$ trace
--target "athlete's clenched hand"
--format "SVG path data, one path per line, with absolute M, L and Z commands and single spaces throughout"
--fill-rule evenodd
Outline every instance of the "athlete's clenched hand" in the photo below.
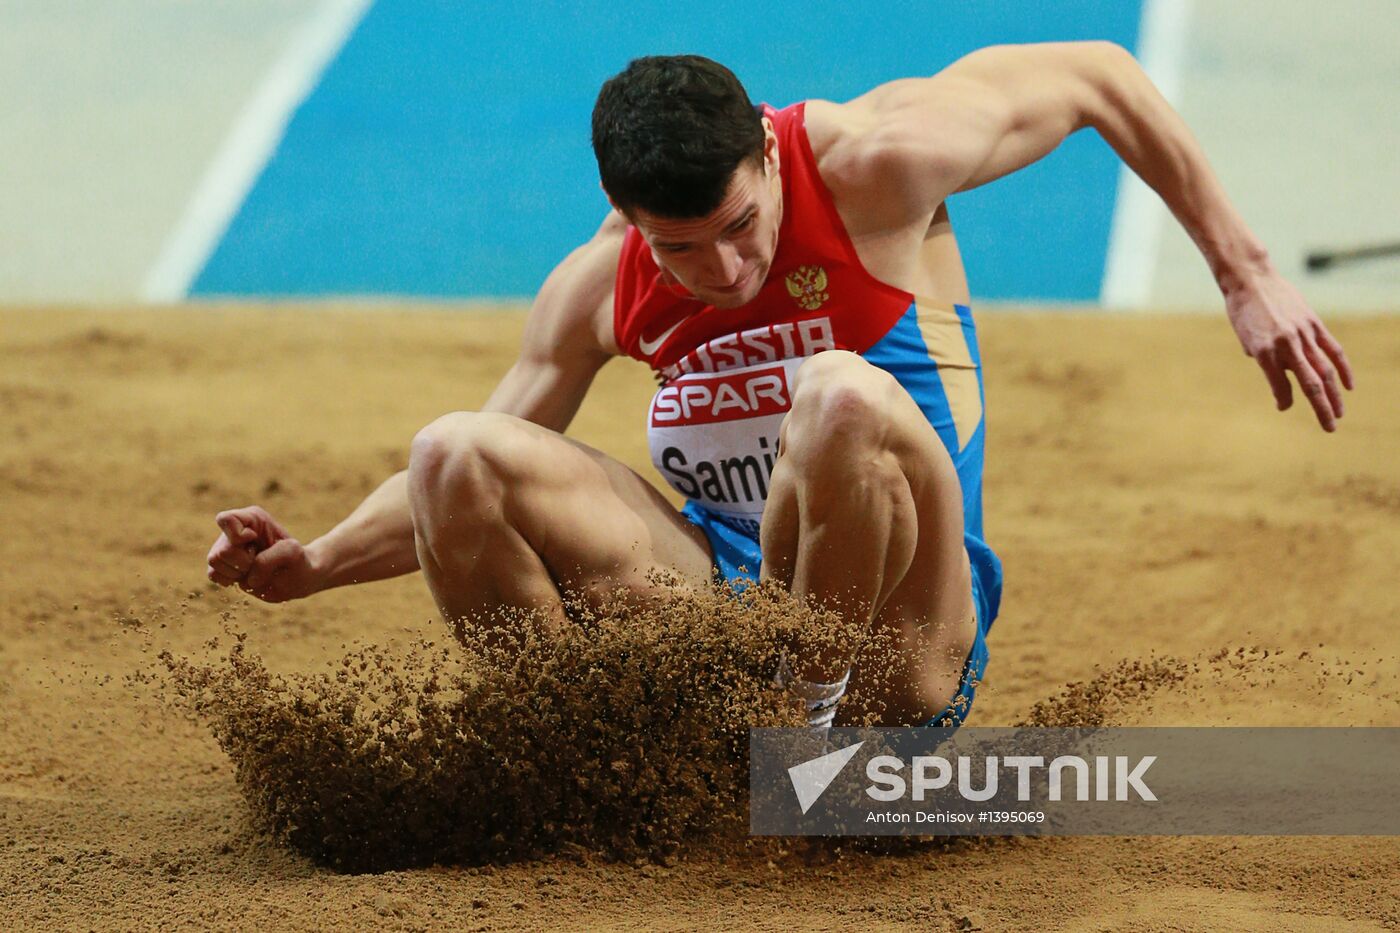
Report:
M 1295 287 L 1278 273 L 1271 273 L 1226 293 L 1227 313 L 1246 354 L 1258 362 L 1270 384 L 1279 410 L 1290 408 L 1294 397 L 1287 373 L 1291 371 L 1301 390 L 1311 404 L 1321 426 L 1328 431 L 1334 431 L 1344 408 L 1341 388 L 1354 389 L 1353 374 L 1341 345 L 1332 336 Z
M 216 521 L 222 532 L 211 548 L 207 558 L 207 577 L 222 586 L 236 585 L 263 601 L 275 603 L 307 596 L 316 591 L 316 571 L 304 547 L 261 507 L 252 506 L 218 513 Z

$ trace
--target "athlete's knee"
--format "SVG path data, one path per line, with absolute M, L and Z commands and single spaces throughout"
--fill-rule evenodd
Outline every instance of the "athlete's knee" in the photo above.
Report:
M 430 512 L 444 511 L 461 523 L 501 514 L 500 504 L 508 487 L 519 480 L 525 427 L 519 419 L 499 413 L 457 412 L 440 417 L 418 432 L 411 444 L 408 470 L 410 497 L 416 521 Z
M 783 450 L 802 460 L 828 452 L 838 451 L 853 456 L 865 456 L 883 443 L 889 432 L 891 413 L 891 393 L 900 390 L 897 382 L 887 373 L 869 364 L 853 353 L 842 351 L 825 351 L 802 364 L 796 376 L 791 410 L 783 436 Z

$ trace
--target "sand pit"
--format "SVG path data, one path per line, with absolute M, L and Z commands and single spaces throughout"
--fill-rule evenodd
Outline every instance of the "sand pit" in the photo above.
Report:
M 262 503 L 306 540 L 326 529 L 403 460 L 415 429 L 443 411 L 477 406 L 509 364 L 522 324 L 518 314 L 200 307 L 162 312 L 0 311 L 0 898 L 0 929 L 256 927 L 285 928 L 741 927 L 819 929 L 909 924 L 931 929 L 1385 929 L 1400 925 L 1400 840 L 1376 838 L 1088 838 L 836 847 L 749 841 L 725 826 L 727 778 L 720 751 L 740 719 L 778 714 L 743 689 L 683 740 L 716 752 L 709 771 L 649 774 L 651 833 L 620 826 L 626 775 L 527 813 L 504 791 L 495 816 L 474 806 L 417 814 L 384 803 L 427 800 L 397 757 L 351 742 L 371 735 L 419 755 L 438 726 L 422 685 L 434 663 L 446 690 L 472 690 L 420 582 L 412 576 L 272 608 L 211 587 L 201 575 L 218 508 Z M 1325 436 L 1303 411 L 1274 414 L 1264 381 L 1218 317 L 1133 318 L 1021 313 L 981 316 L 988 389 L 987 533 L 1007 564 L 1007 590 L 973 724 L 1400 725 L 1400 319 L 1338 319 L 1333 329 L 1351 353 L 1360 384 L 1337 436 Z M 211 711 L 219 690 L 185 663 L 227 672 L 233 632 L 270 686 L 252 712 L 329 723 L 345 693 L 306 691 L 312 677 L 363 693 L 376 684 L 389 706 L 379 725 L 349 718 L 343 756 L 379 782 L 357 791 L 373 825 L 333 827 L 348 853 L 370 847 L 380 873 L 339 872 L 269 835 L 242 756 L 225 754 L 209 725 L 161 702 L 165 652 Z M 619 361 L 605 369 L 572 433 L 649 472 L 641 425 L 650 381 L 645 370 Z M 232 719 L 292 788 L 301 762 L 284 745 L 256 746 L 271 719 Z M 483 845 L 480 829 L 556 823 L 562 835 L 535 846 Z M 294 835 L 318 812 L 314 793 L 330 772 L 310 770 L 281 830 Z M 715 696 L 714 681 L 696 675 L 655 710 L 675 722 L 675 704 Z M 423 851 L 456 853 L 455 866 L 406 867 Z M 538 717 L 538 727 L 581 728 L 569 709 Z M 756 646 L 726 642 L 723 627 L 711 633 L 738 658 L 756 658 Z M 363 672 L 335 680 L 347 656 L 368 658 Z M 655 740 L 635 766 L 675 752 Z M 444 812 L 464 820 L 456 838 L 442 826 Z M 392 704 L 413 696 L 416 721 Z M 663 790 L 698 779 L 679 796 Z

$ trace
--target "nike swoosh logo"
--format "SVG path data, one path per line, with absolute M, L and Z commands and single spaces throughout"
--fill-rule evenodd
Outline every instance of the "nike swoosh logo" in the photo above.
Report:
M 676 323 L 666 330 L 657 338 L 653 341 L 649 341 L 643 336 L 639 336 L 639 348 L 645 357 L 653 355 L 656 351 L 670 336 L 675 330 L 690 318 L 686 317 Z

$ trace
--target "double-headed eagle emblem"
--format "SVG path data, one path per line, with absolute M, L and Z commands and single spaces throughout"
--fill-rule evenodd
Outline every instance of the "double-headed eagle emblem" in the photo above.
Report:
M 817 310 L 831 297 L 827 291 L 828 279 L 826 271 L 823 267 L 811 265 L 802 265 L 785 277 L 786 287 L 789 293 L 804 310 Z

